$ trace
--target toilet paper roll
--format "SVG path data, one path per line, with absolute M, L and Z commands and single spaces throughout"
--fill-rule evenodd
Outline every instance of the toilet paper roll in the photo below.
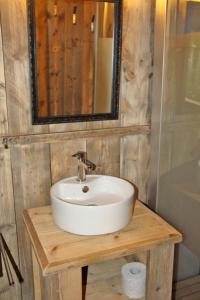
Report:
M 121 271 L 122 275 L 122 287 L 124 294 L 128 297 L 132 299 L 142 298 L 145 296 L 146 280 L 146 265 L 138 262 L 133 262 L 127 264 L 123 266 Z

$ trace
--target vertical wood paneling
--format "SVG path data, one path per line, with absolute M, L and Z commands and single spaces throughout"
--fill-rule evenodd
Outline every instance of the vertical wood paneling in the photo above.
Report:
M 138 184 L 138 167 L 137 163 L 138 161 L 138 157 L 139 145 L 138 136 L 129 136 L 121 139 L 121 148 L 120 155 L 121 153 L 120 160 L 121 160 L 120 165 L 120 176 L 125 179 L 135 183 L 137 186 Z
M 121 139 L 121 147 L 120 154 L 121 152 L 120 160 L 121 158 L 120 167 L 120 176 L 125 179 L 130 181 L 136 185 L 139 191 L 139 199 L 145 202 L 147 201 L 147 187 L 149 176 L 149 167 L 150 169 L 149 160 L 149 155 L 150 151 L 149 146 L 149 138 L 145 136 L 131 136 L 125 137 Z
M 81 77 L 82 71 L 82 50 L 80 46 L 81 44 L 80 34 L 83 24 L 83 1 L 77 0 L 79 1 L 72 1 L 72 12 L 75 6 L 77 7 L 77 22 L 75 26 L 73 24 L 71 27 L 71 33 L 72 37 L 70 41 L 71 45 L 71 62 L 72 66 L 71 71 L 71 79 L 73 84 L 72 95 L 72 110 L 73 114 L 79 114 L 81 111 L 80 98 L 81 100 L 81 91 L 80 87 L 82 86 L 82 75 Z
M 148 99 L 149 89 L 149 78 L 152 72 L 151 38 L 151 6 L 153 1 L 127 0 L 124 3 L 124 19 L 123 38 L 122 61 L 122 80 L 121 78 L 122 86 L 121 103 L 122 125 L 141 124 L 149 123 L 150 116 Z
M 119 176 L 120 172 L 119 162 L 120 158 L 120 141 L 118 137 L 110 137 L 108 138 L 104 138 L 88 139 L 87 142 L 87 153 L 88 159 L 95 163 L 97 167 L 95 171 L 93 172 L 96 174 L 102 174 L 115 176 Z
M 11 165 L 10 154 L 9 150 L 0 149 L 0 231 L 3 235 L 17 263 L 18 263 L 18 255 L 17 240 L 16 227 L 15 216 L 14 201 L 12 183 Z M 4 300 L 8 300 L 12 299 L 21 300 L 21 288 L 15 276 L 14 275 L 15 281 L 15 286 L 11 288 L 8 283 L 6 275 L 4 269 L 4 277 L 0 279 L 0 299 Z
M 19 247 L 20 262 L 20 266 L 25 279 L 25 280 L 22 286 L 23 298 L 31 300 L 34 299 L 33 286 L 32 270 L 30 241 L 22 219 L 22 212 L 24 208 L 41 206 L 49 204 L 50 176 L 49 145 L 36 145 L 34 146 L 26 146 L 12 150 L 11 156 L 12 158 L 13 180 L 15 200 L 15 205 Z
M 38 100 L 38 107 L 39 109 L 38 114 L 41 118 L 42 117 L 48 116 L 49 112 L 48 97 L 49 97 L 48 90 L 48 53 L 44 50 L 48 48 L 48 20 L 46 8 L 47 8 L 47 0 L 44 0 L 39 3 L 37 2 L 39 1 L 35 1 L 35 17 L 37 20 L 38 25 L 37 25 L 36 29 L 37 55 L 36 59 L 37 61 L 37 66 L 38 72 L 37 71 Z
M 77 160 L 70 156 L 80 150 L 87 151 L 89 159 L 98 165 L 95 173 L 120 176 L 136 183 L 140 190 L 140 198 L 146 201 L 146 186 L 148 179 L 149 141 L 146 136 L 130 136 L 120 139 L 114 136 L 109 138 L 97 138 L 76 140 L 50 145 L 41 144 L 13 148 L 10 155 L 10 150 L 0 149 L 0 228 L 3 232 L 13 254 L 18 262 L 17 235 L 18 241 L 20 267 L 25 280 L 22 286 L 23 300 L 34 300 L 30 242 L 21 219 L 22 211 L 25 207 L 41 206 L 49 203 L 49 194 L 50 184 L 64 177 L 77 175 Z M 2 39 L 0 30 L 0 135 L 8 134 L 12 135 L 41 133 L 49 131 L 54 132 L 75 131 L 86 129 L 106 128 L 149 123 L 149 77 L 151 73 L 151 52 L 150 48 L 151 28 L 150 20 L 151 14 L 151 4 L 155 1 L 124 0 L 124 12 L 121 89 L 120 96 L 120 109 L 119 120 L 95 122 L 86 122 L 45 126 L 31 126 L 31 108 L 30 89 L 26 0 L 0 0 Z M 59 278 L 55 276 L 51 279 L 47 278 L 41 280 L 42 290 L 42 299 L 59 300 L 58 288 L 60 283 Z M 18 284 L 11 290 L 7 290 L 6 282 L 0 280 L 0 300 L 21 300 L 21 290 Z M 64 76 L 72 75 L 73 71 L 69 74 L 65 73 Z M 71 18 L 67 21 L 71 23 Z M 78 65 L 74 65 L 75 70 Z M 73 3 L 79 3 L 74 0 Z
M 71 62 L 72 58 L 71 56 L 72 44 L 72 40 L 68 39 L 65 39 L 65 48 L 64 77 L 64 106 L 63 108 L 66 115 L 70 113 L 72 106 L 73 99 L 72 96 L 72 66 Z M 73 25 L 72 22 L 72 16 L 73 8 L 72 1 L 68 1 L 68 2 L 65 8 L 65 16 L 66 14 L 65 21 L 65 35 L 69 37 L 71 37 L 71 30 Z
M 0 135 L 7 134 L 8 132 L 8 122 L 7 115 L 6 96 L 6 89 L 5 82 L 4 65 L 4 61 L 3 50 L 2 39 L 1 20 L 1 15 L 0 18 Z
M 86 141 L 84 140 L 76 140 L 74 141 L 70 141 L 63 143 L 52 144 L 51 147 L 51 169 L 52 183 L 54 183 L 59 180 L 63 178 L 73 176 L 77 176 L 77 166 L 78 164 L 77 159 L 72 157 L 72 155 L 79 151 L 86 151 Z
M 96 2 L 85 1 L 83 5 L 83 32 L 84 40 L 83 38 L 82 59 L 82 82 L 81 109 L 81 113 L 85 114 L 89 114 L 93 113 L 93 105 L 94 99 L 93 101 L 94 93 L 94 32 L 91 32 L 91 24 L 93 16 L 95 16 Z
M 26 134 L 36 132 L 46 132 L 49 126 L 31 126 L 31 111 L 29 66 L 28 45 L 27 20 L 27 13 L 26 0 L 14 0 L 8 1 L 0 0 L 1 18 L 3 41 L 3 45 L 5 68 L 5 74 L 7 98 L 9 129 L 9 134 L 15 135 L 22 133 Z
M 14 201 L 13 190 L 12 176 L 11 169 L 11 165 L 10 150 L 0 149 L 0 231 L 3 235 L 7 243 L 16 262 L 19 263 L 18 250 L 17 238 Z M 0 135 L 4 135 L 8 134 L 8 118 L 7 114 L 6 91 L 6 87 L 4 67 L 3 39 L 2 35 L 2 31 L 1 14 L 0 17 Z M 6 276 L 5 267 L 3 271 L 4 277 L 0 279 L 0 299 L 4 300 L 8 300 L 12 299 L 21 300 L 21 287 L 12 269 L 12 272 L 14 276 L 15 285 L 14 287 L 10 287 Z
M 48 23 L 47 22 L 48 30 L 48 47 L 46 53 L 48 57 L 49 67 L 48 78 L 49 84 L 47 88 L 49 89 L 50 113 L 53 116 L 58 115 L 62 115 L 63 107 L 63 100 L 64 70 L 63 66 L 64 66 L 65 37 L 65 6 L 66 4 L 64 0 L 59 1 L 48 1 L 47 7 Z
M 121 96 L 121 126 L 125 126 L 133 124 L 150 124 L 150 105 L 149 101 L 150 78 L 152 74 L 152 55 L 151 51 L 152 15 L 152 6 L 155 1 L 126 0 L 124 3 L 124 20 L 123 37 L 122 60 Z M 129 136 L 121 139 L 120 154 L 121 152 L 120 163 L 120 176 L 136 184 L 139 190 L 139 198 L 146 202 L 147 198 L 147 187 L 149 171 L 149 157 L 150 155 L 149 142 L 147 138 L 142 136 Z
M 139 196 L 139 200 L 140 198 L 143 202 L 147 202 L 147 192 L 149 179 L 150 169 L 150 138 L 149 136 L 145 136 L 141 135 L 138 137 L 139 139 L 138 166 L 138 180 Z

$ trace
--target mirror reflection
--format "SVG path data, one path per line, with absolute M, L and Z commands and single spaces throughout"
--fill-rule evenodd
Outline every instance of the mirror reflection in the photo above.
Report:
M 32 4 L 32 16 L 34 19 L 34 36 L 32 36 L 34 44 L 34 57 L 32 57 L 34 66 L 33 72 L 35 83 L 34 87 L 35 91 L 35 115 L 39 118 L 103 114 L 113 113 L 115 99 L 113 104 L 113 97 L 118 95 L 113 95 L 114 83 L 118 81 L 118 77 L 116 65 L 114 65 L 114 47 L 120 44 L 115 40 L 116 32 L 116 27 L 115 13 L 116 9 L 114 1 L 76 0 L 34 0 Z M 119 62 L 115 59 L 115 64 Z

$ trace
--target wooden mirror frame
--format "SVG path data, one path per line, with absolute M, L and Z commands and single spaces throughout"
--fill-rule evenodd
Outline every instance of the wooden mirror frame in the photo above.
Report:
M 88 114 L 55 116 L 43 117 L 38 117 L 38 103 L 37 80 L 37 69 L 36 62 L 35 58 L 37 54 L 36 48 L 35 15 L 34 10 L 35 4 L 35 0 L 28 0 L 28 18 L 29 40 L 30 66 L 31 84 L 32 118 L 32 125 L 46 124 L 67 123 L 72 122 L 76 122 L 108 120 L 114 120 L 118 119 L 119 107 L 120 80 L 121 60 L 122 31 L 122 0 L 114 0 L 114 17 L 115 27 L 114 31 L 113 68 L 112 92 L 111 107 L 111 112 L 109 113 Z M 98 0 L 101 2 L 102 0 Z M 113 2 L 112 0 L 109 1 Z

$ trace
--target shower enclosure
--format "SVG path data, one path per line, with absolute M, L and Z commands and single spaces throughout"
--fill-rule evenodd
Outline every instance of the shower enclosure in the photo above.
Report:
M 175 281 L 183 280 L 200 274 L 200 0 L 195 0 L 191 1 L 187 0 L 156 0 L 154 59 L 155 69 L 154 73 L 152 125 L 151 181 L 149 191 L 149 197 L 150 205 L 163 217 L 183 233 L 184 237 L 184 242 L 177 248 L 175 263 L 175 272 L 174 277 Z

